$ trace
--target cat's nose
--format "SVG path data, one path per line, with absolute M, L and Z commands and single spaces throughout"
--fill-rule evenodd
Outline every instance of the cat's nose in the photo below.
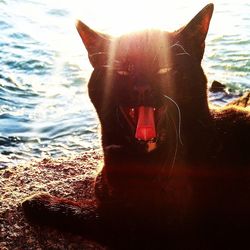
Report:
M 149 96 L 150 90 L 150 86 L 145 84 L 139 84 L 134 86 L 134 90 L 136 93 L 139 101 L 141 102 L 146 101 L 144 100 L 148 97 L 146 96 Z

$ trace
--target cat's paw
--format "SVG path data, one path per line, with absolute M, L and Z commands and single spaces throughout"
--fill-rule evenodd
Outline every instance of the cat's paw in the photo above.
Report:
M 39 223 L 41 224 L 43 223 L 43 219 L 42 214 L 46 213 L 53 207 L 52 204 L 54 199 L 55 198 L 47 193 L 39 193 L 37 194 L 36 194 L 26 198 L 21 204 L 25 215 L 31 222 Z
M 50 195 L 46 193 L 40 193 L 29 197 L 25 199 L 22 203 L 22 207 L 25 215 L 28 220 L 34 224 L 46 225 L 68 231 L 85 231 L 86 229 L 91 230 L 92 228 L 97 226 L 99 219 L 98 211 L 96 203 L 94 200 L 82 200 L 77 202 L 72 200 L 57 197 Z

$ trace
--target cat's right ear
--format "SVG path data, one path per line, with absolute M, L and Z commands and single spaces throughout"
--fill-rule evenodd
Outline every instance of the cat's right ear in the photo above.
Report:
M 94 68 L 104 64 L 106 64 L 107 57 L 110 40 L 109 36 L 107 35 L 102 34 L 93 30 L 79 20 L 77 20 L 76 25 L 77 30 L 88 52 L 89 59 L 91 63 Z

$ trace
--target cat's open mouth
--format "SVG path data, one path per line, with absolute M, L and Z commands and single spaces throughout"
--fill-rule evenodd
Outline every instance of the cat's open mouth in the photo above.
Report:
M 121 112 L 129 125 L 134 135 L 134 138 L 141 143 L 146 144 L 147 146 L 147 152 L 150 152 L 156 148 L 157 134 L 157 128 L 156 130 L 159 110 L 153 107 L 143 106 L 142 106 L 131 108 L 120 107 L 120 108 Z

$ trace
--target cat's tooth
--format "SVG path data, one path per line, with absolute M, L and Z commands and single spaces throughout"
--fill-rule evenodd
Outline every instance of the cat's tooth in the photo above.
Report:
M 156 142 L 150 141 L 148 142 L 147 143 L 147 152 L 150 152 L 156 149 Z

